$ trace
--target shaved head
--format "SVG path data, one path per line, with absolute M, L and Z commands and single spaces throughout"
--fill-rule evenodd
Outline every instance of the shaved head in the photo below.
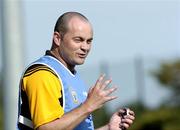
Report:
M 55 25 L 54 32 L 59 32 L 61 34 L 62 38 L 68 30 L 68 24 L 71 19 L 75 17 L 76 17 L 85 22 L 88 22 L 89 24 L 89 21 L 85 16 L 80 13 L 76 12 L 67 12 L 65 13 L 59 17 Z

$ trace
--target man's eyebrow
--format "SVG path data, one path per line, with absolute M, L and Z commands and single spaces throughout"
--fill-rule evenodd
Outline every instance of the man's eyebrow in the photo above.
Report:
M 93 38 L 89 38 L 88 40 L 93 40 Z
M 73 38 L 73 39 L 77 39 L 78 38 L 82 40 L 84 39 L 84 38 L 80 36 L 76 36 L 74 37 Z

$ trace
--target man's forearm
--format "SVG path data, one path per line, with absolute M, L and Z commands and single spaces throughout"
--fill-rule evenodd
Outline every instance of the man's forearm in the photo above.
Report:
M 85 119 L 90 113 L 91 112 L 87 111 L 85 104 L 82 105 L 75 109 L 69 112 L 64 114 L 63 116 L 58 119 L 43 125 L 37 128 L 39 129 L 36 130 L 70 130 L 74 129 L 77 125 Z

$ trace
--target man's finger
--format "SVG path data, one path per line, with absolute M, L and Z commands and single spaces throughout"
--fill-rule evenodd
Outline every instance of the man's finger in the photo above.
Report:
M 100 75 L 100 76 L 97 80 L 95 86 L 96 87 L 102 86 L 101 85 L 103 80 L 105 76 L 105 74 L 104 74 Z
M 105 91 L 106 95 L 110 95 L 112 93 L 117 90 L 117 87 L 113 87 L 111 88 L 110 88 L 106 90 Z
M 107 80 L 102 84 L 100 88 L 103 89 L 105 89 L 112 81 L 112 79 L 108 79 L 110 80 Z
M 108 96 L 110 97 L 106 97 L 106 102 L 109 101 L 113 100 L 119 97 L 115 96 Z
M 130 110 L 129 113 L 129 115 L 135 116 L 135 113 L 134 112 Z

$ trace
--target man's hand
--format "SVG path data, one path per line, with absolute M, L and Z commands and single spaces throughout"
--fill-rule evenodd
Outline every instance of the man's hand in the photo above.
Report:
M 113 114 L 108 125 L 109 126 L 109 130 L 124 130 L 128 129 L 133 122 L 135 118 L 135 116 L 134 112 L 129 109 L 127 109 L 127 114 L 124 114 L 126 110 L 124 109 L 120 109 L 119 111 Z
M 89 112 L 90 113 L 96 110 L 97 109 L 101 108 L 104 104 L 105 103 L 109 101 L 117 98 L 118 97 L 114 96 L 109 95 L 114 92 L 117 88 L 115 87 L 108 87 L 108 86 L 112 81 L 111 79 L 105 80 L 104 79 L 105 75 L 101 75 L 98 80 L 97 80 L 95 85 L 91 88 L 88 94 L 88 96 L 84 104 Z

